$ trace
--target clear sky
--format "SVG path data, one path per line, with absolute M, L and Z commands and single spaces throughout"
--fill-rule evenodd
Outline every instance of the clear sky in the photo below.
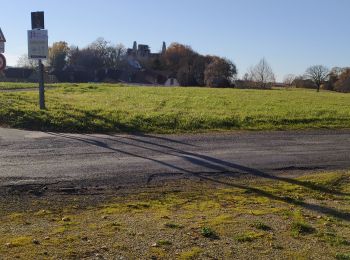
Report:
M 71 44 L 84 47 L 100 36 L 113 43 L 122 43 L 130 48 L 134 40 L 150 45 L 153 51 L 160 51 L 163 40 L 169 44 L 174 41 L 190 45 L 197 51 L 203 54 L 214 54 L 227 57 L 236 63 L 241 76 L 245 73 L 250 66 L 256 64 L 262 57 L 266 58 L 277 75 L 278 80 L 282 80 L 286 73 L 302 74 L 309 65 L 322 64 L 329 67 L 338 66 L 342 67 L 350 66 L 350 0 L 146 0 L 59 0 L 2 0 L 0 7 L 0 25 L 7 39 L 5 56 L 8 60 L 8 65 L 16 65 L 19 55 L 27 53 L 27 38 L 26 30 L 30 28 L 30 11 L 45 11 L 46 27 L 49 31 L 50 44 L 56 41 L 64 40 Z

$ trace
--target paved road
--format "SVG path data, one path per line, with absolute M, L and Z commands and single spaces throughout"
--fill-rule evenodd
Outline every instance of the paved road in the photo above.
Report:
M 142 185 L 170 178 L 183 178 L 204 175 L 210 176 L 230 174 L 258 175 L 268 178 L 276 173 L 282 174 L 291 170 L 338 169 L 350 169 L 350 130 L 328 131 L 270 132 L 254 132 L 173 136 L 173 135 L 92 135 L 61 134 L 24 131 L 0 128 L 0 187 L 38 183 L 73 183 L 120 186 L 135 185 Z

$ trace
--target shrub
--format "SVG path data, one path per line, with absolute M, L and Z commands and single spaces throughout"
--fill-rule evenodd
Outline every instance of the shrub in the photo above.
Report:
M 218 236 L 215 232 L 215 231 L 208 227 L 203 227 L 201 231 L 201 233 L 204 237 L 213 239 L 217 239 L 218 237 Z
M 252 228 L 253 227 L 260 230 L 268 231 L 272 229 L 271 227 L 267 225 L 262 222 L 254 222 L 256 223 L 252 224 Z
M 235 236 L 234 238 L 236 241 L 241 243 L 246 242 L 251 242 L 263 236 L 264 236 L 264 234 L 252 232 L 245 232 L 245 233 Z
M 336 254 L 336 259 L 339 260 L 350 260 L 350 253 L 345 254 L 339 253 Z
M 312 226 L 307 224 L 303 222 L 293 222 L 291 227 L 292 235 L 296 237 L 300 235 L 304 235 L 314 233 L 315 231 L 315 230 Z

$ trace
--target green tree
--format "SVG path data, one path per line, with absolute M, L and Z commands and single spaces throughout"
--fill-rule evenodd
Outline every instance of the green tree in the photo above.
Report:
M 67 43 L 63 41 L 59 41 L 61 42 L 55 42 L 49 49 L 49 55 L 48 64 L 52 69 L 60 71 L 67 65 L 68 57 L 68 56 L 70 49 Z

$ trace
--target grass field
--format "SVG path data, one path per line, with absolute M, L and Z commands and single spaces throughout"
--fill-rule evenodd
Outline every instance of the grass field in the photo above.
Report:
M 282 177 L 277 180 L 228 178 L 222 179 L 215 177 L 200 181 L 183 180 L 179 182 L 141 188 L 134 192 L 112 191 L 109 195 L 87 194 L 53 195 L 45 194 L 39 197 L 25 193 L 23 189 L 16 193 L 14 189 L 9 197 L 0 197 L 0 259 L 340 259 L 350 259 L 350 171 L 333 172 L 315 173 L 303 177 L 293 178 Z
M 27 129 L 72 132 L 150 132 L 163 133 L 202 132 L 222 130 L 278 130 L 320 128 L 350 128 L 350 95 L 331 92 L 325 92 L 317 93 L 313 90 L 295 89 L 265 90 L 252 90 L 189 88 L 130 87 L 120 85 L 96 84 L 56 84 L 54 89 L 49 89 L 46 93 L 47 111 L 38 110 L 38 91 L 16 92 L 0 92 L 0 125 Z M 4 89 L 8 86 L 13 89 L 18 87 L 23 88 L 31 87 L 32 85 L 14 83 L 9 85 L 2 83 L 0 89 Z
M 19 89 L 34 88 L 38 87 L 38 84 L 36 83 L 26 83 L 8 82 L 0 82 L 0 90 L 6 90 Z

